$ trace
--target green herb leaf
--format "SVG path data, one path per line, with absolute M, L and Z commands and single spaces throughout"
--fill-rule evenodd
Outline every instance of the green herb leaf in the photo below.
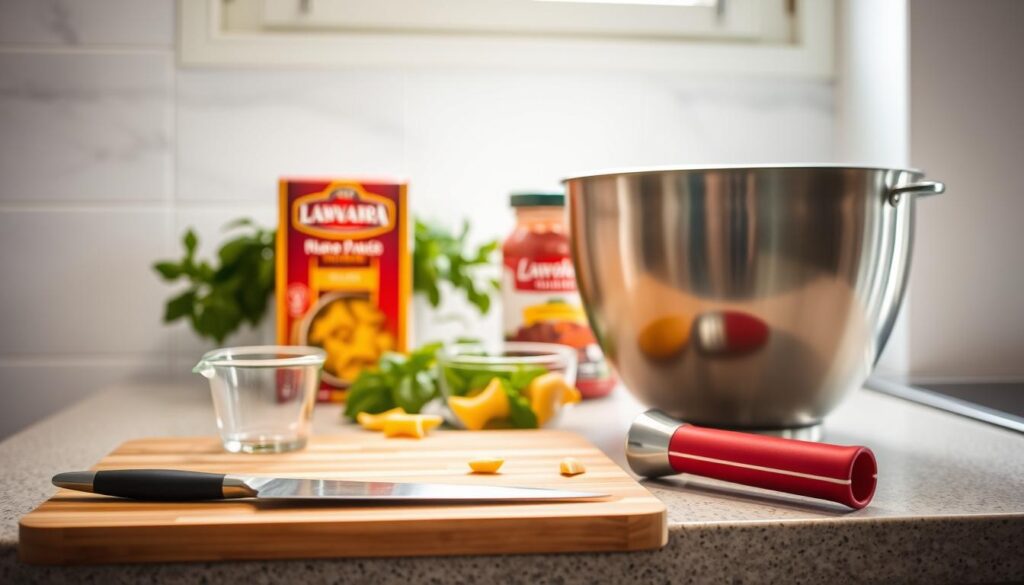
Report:
M 437 283 L 430 283 L 426 285 L 425 284 L 428 301 L 432 307 L 437 308 L 440 304 L 441 298 L 440 291 L 436 284 Z
M 403 376 L 393 391 L 394 404 L 401 407 L 407 412 L 418 413 L 427 402 L 436 396 L 436 384 L 429 372 L 421 370 L 409 375 Z
M 502 383 L 503 388 L 508 398 L 509 406 L 509 420 L 515 428 L 535 428 L 539 427 L 536 415 L 533 411 L 527 398 L 517 390 L 513 389 L 507 381 L 503 380 Z
M 540 366 L 526 365 L 520 367 L 510 375 L 509 382 L 513 389 L 521 392 L 525 390 L 530 383 L 536 378 L 548 372 L 547 368 Z
M 246 323 L 258 325 L 267 311 L 268 302 L 274 286 L 274 231 L 260 229 L 248 221 L 237 221 L 227 225 L 228 229 L 245 228 L 245 232 L 233 238 L 220 247 L 216 257 L 219 263 L 215 266 L 206 260 L 196 259 L 195 254 L 198 247 L 198 238 L 191 228 L 181 237 L 185 252 L 179 261 L 158 261 L 152 267 L 163 279 L 171 282 L 183 280 L 188 284 L 187 290 L 170 299 L 165 306 L 164 319 L 168 322 L 188 317 L 196 334 L 220 343 Z
M 363 370 L 349 388 L 346 402 L 345 415 L 354 419 L 359 412 L 365 412 L 376 414 L 394 407 L 386 377 L 383 373 L 366 370 Z
M 194 266 L 189 276 L 193 276 L 197 279 L 207 282 L 212 282 L 215 278 L 216 271 L 213 268 L 207 261 L 202 261 L 197 265 L 189 265 Z
M 377 371 L 364 370 L 350 386 L 344 416 L 354 419 L 359 412 L 379 413 L 400 405 L 407 413 L 418 413 L 429 402 L 438 397 L 438 383 L 435 365 L 437 351 L 441 348 L 441 343 L 429 343 L 418 348 L 407 356 L 399 353 L 387 352 L 382 355 L 377 365 Z
M 496 377 L 496 373 L 492 371 L 479 371 L 481 372 L 474 373 L 466 385 L 467 389 L 471 392 L 475 391 L 479 391 L 483 389 Z
M 499 241 L 491 241 L 481 246 L 477 251 L 475 256 L 471 262 L 473 264 L 485 264 L 489 262 L 491 257 L 498 249 L 499 245 Z
M 196 322 L 199 328 L 210 337 L 219 343 L 223 342 L 225 338 L 238 328 L 242 320 L 242 315 L 236 302 L 227 294 L 218 290 L 212 290 L 208 294 L 199 298 L 198 312 L 196 316 Z
M 430 368 L 435 361 L 437 352 L 444 346 L 439 342 L 433 342 L 424 345 L 414 351 L 408 356 L 407 367 L 407 371 L 412 372 L 416 372 Z
M 389 378 L 396 380 L 400 379 L 404 374 L 406 370 L 406 366 L 408 359 L 405 355 L 395 352 L 385 352 L 378 361 L 378 368 L 383 374 Z
M 451 368 L 443 368 L 443 376 L 449 392 L 454 395 L 461 396 L 465 395 L 468 391 L 469 387 L 465 379 L 459 375 Z
M 195 303 L 196 293 L 195 289 L 190 289 L 168 301 L 165 308 L 164 319 L 164 323 L 170 323 L 184 317 L 191 316 L 193 308 Z
M 250 237 L 243 236 L 230 241 L 223 245 L 219 250 L 218 255 L 223 266 L 230 267 L 236 267 L 235 264 L 243 254 L 244 254 L 254 245 L 258 246 L 258 242 L 254 242 Z
M 417 403 L 417 393 L 414 387 L 415 381 L 415 377 L 402 377 L 391 389 L 392 400 L 394 404 L 402 408 L 407 412 L 418 412 Z
M 499 289 L 495 278 L 482 278 L 478 271 L 482 266 L 494 264 L 494 256 L 499 247 L 498 241 L 491 241 L 474 248 L 468 244 L 470 223 L 465 219 L 457 235 L 441 226 L 417 220 L 414 231 L 415 243 L 413 254 L 413 286 L 415 293 L 424 294 L 432 307 L 438 307 L 442 301 L 441 282 L 448 282 L 454 291 L 461 291 L 472 305 L 482 314 L 487 314 L 491 306 L 491 295 Z
M 186 231 L 183 237 L 183 242 L 186 252 L 186 254 L 190 259 L 196 250 L 198 243 L 198 238 L 191 228 Z
M 261 252 L 260 260 L 257 264 L 257 279 L 256 283 L 259 290 L 270 291 L 274 286 L 275 270 L 273 253 L 268 253 L 267 249 L 263 248 Z
M 175 262 L 167 261 L 160 262 L 156 262 L 153 266 L 154 270 L 156 271 L 166 280 L 172 281 L 178 278 L 183 272 L 180 264 Z

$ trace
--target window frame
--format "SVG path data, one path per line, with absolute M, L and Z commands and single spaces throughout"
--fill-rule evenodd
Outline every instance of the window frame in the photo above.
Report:
M 834 79 L 834 60 L 835 0 L 797 0 L 795 42 L 764 42 L 708 37 L 689 40 L 657 38 L 645 39 L 592 36 L 559 37 L 539 35 L 468 34 L 370 31 L 289 33 L 280 31 L 226 32 L 223 26 L 224 15 L 221 0 L 180 0 L 178 4 L 179 35 L 178 56 L 181 66 L 194 67 L 234 65 L 252 67 L 312 66 L 317 67 L 465 67 L 602 70 L 663 71 L 707 75 L 751 75 Z

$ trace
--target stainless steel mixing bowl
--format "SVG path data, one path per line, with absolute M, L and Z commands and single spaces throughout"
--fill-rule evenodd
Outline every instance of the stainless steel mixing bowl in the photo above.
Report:
M 596 337 L 628 388 L 644 402 L 679 418 L 704 425 L 754 429 L 783 429 L 815 425 L 849 391 L 863 384 L 891 333 L 905 288 L 911 251 L 916 196 L 943 192 L 942 183 L 924 181 L 917 170 L 826 166 L 675 168 L 607 173 L 566 179 L 572 251 L 580 290 Z

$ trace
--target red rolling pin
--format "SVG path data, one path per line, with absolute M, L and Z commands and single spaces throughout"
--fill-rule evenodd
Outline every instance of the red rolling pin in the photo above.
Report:
M 626 453 L 629 466 L 639 475 L 653 477 L 685 473 L 837 502 L 856 509 L 866 507 L 875 493 L 877 468 L 872 450 L 862 446 L 843 446 L 698 427 L 678 421 L 658 410 L 650 410 L 636 418 L 631 425 L 627 438 Z

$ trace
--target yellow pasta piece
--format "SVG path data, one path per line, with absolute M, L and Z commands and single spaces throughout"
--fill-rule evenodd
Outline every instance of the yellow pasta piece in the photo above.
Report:
M 342 341 L 332 338 L 328 338 L 324 341 L 323 346 L 327 354 L 327 358 L 325 362 L 325 368 L 332 373 L 339 374 L 348 368 L 353 356 L 349 346 Z
M 582 399 L 582 395 L 580 390 L 575 387 L 570 387 L 567 392 L 563 397 L 563 404 L 573 404 L 580 403 Z
M 314 321 L 310 330 L 308 338 L 312 343 L 323 344 L 333 332 L 335 326 L 333 322 L 328 319 L 324 316 Z
M 333 302 L 324 309 L 319 317 L 313 321 L 308 334 L 309 342 L 323 347 L 328 354 L 324 367 L 327 372 L 345 380 L 354 380 L 365 369 L 374 368 L 383 352 L 395 350 L 396 342 L 392 333 L 385 329 L 385 316 L 375 305 L 365 298 L 343 298 Z
M 402 437 L 421 438 L 425 437 L 428 432 L 442 423 L 442 418 L 437 415 L 409 414 L 394 414 L 385 418 L 383 424 L 383 431 L 386 437 Z
M 351 341 L 354 326 L 342 325 L 335 329 L 332 335 L 334 339 L 346 342 L 347 343 Z
M 315 336 L 321 339 L 328 336 L 337 336 L 339 330 L 349 330 L 355 325 L 355 321 L 344 301 L 338 300 L 330 304 L 325 312 L 315 322 L 310 335 L 310 340 L 317 341 L 314 337 Z
M 379 310 L 366 300 L 358 299 L 354 299 L 349 302 L 349 307 L 353 315 L 358 322 L 366 324 L 378 325 L 382 323 L 384 316 Z
M 467 463 L 474 473 L 487 474 L 492 474 L 497 473 L 500 468 L 504 463 L 504 459 L 495 457 L 476 458 Z
M 471 397 L 452 396 L 448 398 L 448 406 L 465 427 L 470 430 L 480 430 L 492 419 L 506 418 L 509 414 L 509 405 L 507 396 L 499 378 L 494 378 L 481 393 Z
M 390 332 L 382 331 L 376 335 L 376 343 L 378 351 L 382 353 L 393 350 L 394 348 L 394 338 Z
M 377 329 L 373 326 L 361 323 L 355 329 L 352 335 L 350 346 L 353 358 L 369 362 L 376 361 L 380 353 L 377 348 L 376 339 L 377 333 Z
M 538 420 L 538 424 L 542 426 L 556 414 L 566 404 L 578 402 L 581 397 L 579 391 L 571 386 L 560 373 L 550 372 L 533 379 L 527 387 L 525 392 L 530 401 L 530 405 Z
M 415 416 L 422 418 L 425 430 L 430 431 L 440 426 L 443 422 L 443 417 L 439 415 L 434 415 L 420 414 Z
M 570 457 L 564 457 L 559 464 L 561 475 L 574 476 L 584 473 L 586 470 L 583 464 L 574 458 Z
M 348 380 L 355 380 L 359 375 L 369 364 L 351 363 L 336 374 L 341 378 Z
M 365 412 L 361 412 L 357 414 L 357 421 L 364 429 L 376 431 L 382 431 L 383 429 L 385 420 L 390 416 L 398 414 L 405 414 L 404 408 L 397 407 L 377 414 L 373 414 Z

